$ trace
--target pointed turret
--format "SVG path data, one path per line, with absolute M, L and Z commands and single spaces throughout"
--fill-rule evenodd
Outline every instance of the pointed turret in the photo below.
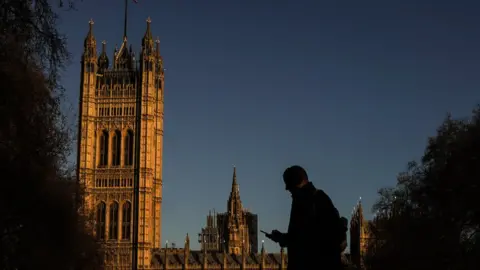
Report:
M 190 241 L 188 233 L 187 234 L 185 239 L 184 252 L 184 269 L 187 270 L 189 265 L 190 246 Z
M 168 250 L 168 240 L 167 240 L 165 245 L 164 254 L 165 261 L 164 262 L 164 270 L 167 270 L 169 266 Z
M 160 40 L 158 36 L 157 39 L 155 41 L 156 45 L 155 52 L 157 58 L 160 58 L 161 57 L 160 52 Z
M 355 222 L 355 223 L 360 225 L 364 221 L 363 210 L 361 199 L 361 197 L 360 196 L 359 201 L 358 200 L 357 204 L 354 208 L 353 213 L 351 220 L 351 222 Z
M 151 19 L 147 17 L 147 28 L 144 36 L 142 39 L 142 49 L 140 59 L 140 66 L 142 77 L 142 84 L 153 85 L 155 89 L 150 89 L 153 90 L 148 93 L 158 93 L 159 90 L 162 89 L 163 83 L 163 76 L 156 76 L 162 74 L 157 72 L 162 70 L 160 58 L 156 58 L 154 51 L 154 42 L 152 37 L 151 28 Z M 160 100 L 163 100 L 163 90 L 159 94 Z
M 118 54 L 119 49 L 118 48 L 118 44 L 115 44 L 114 51 L 114 59 L 116 59 Z
M 94 73 L 95 71 L 95 66 L 97 61 L 96 42 L 95 38 L 93 34 L 93 28 L 94 22 L 91 18 L 89 24 L 89 30 L 86 37 L 85 36 L 84 47 L 84 51 L 82 57 L 82 61 L 84 65 L 84 72 L 90 73 Z
M 264 245 L 264 240 L 262 240 L 261 253 L 261 260 L 260 269 L 265 269 L 266 265 L 265 266 L 266 260 L 266 253 Z
M 188 233 L 187 232 L 185 240 L 185 244 L 184 249 L 188 251 L 189 251 L 190 245 L 190 241 Z
M 109 60 L 106 51 L 106 41 L 102 41 L 102 50 L 100 55 L 98 59 L 98 67 L 99 73 L 103 73 L 103 71 L 107 70 L 109 66 Z
M 368 237 L 368 222 L 364 219 L 362 203 L 361 202 L 361 196 L 357 204 L 354 208 L 350 222 L 350 254 L 352 263 L 358 267 L 361 267 L 362 263 L 362 256 L 365 251 L 366 247 L 366 240 Z
M 207 227 L 213 227 L 213 223 L 211 210 L 209 210 L 209 213 L 207 217 Z
M 93 27 L 94 23 L 93 19 L 90 19 L 89 24 L 89 30 L 86 37 L 85 38 L 84 43 L 84 47 L 85 49 L 89 47 L 96 47 L 96 42 L 95 38 L 93 34 Z
M 217 226 L 217 217 L 215 209 L 213 209 L 213 227 L 216 228 Z
M 84 50 L 82 56 L 82 84 L 83 86 L 81 92 L 82 99 L 94 95 L 95 91 L 96 80 L 97 62 L 97 57 L 96 42 L 95 38 L 93 34 L 93 27 L 94 23 L 92 19 L 89 22 L 89 30 L 85 38 L 84 45 Z
M 154 43 L 151 30 L 151 20 L 149 16 L 146 21 L 147 22 L 147 26 L 146 31 L 143 38 L 142 39 L 142 46 L 145 53 L 149 55 L 153 53 L 154 45 Z
M 159 94 L 162 100 L 163 98 L 163 89 L 164 75 L 163 60 L 160 54 L 160 40 L 157 36 L 156 42 L 155 57 L 154 63 L 155 61 L 155 75 L 156 73 L 155 80 L 155 86 L 156 90 Z

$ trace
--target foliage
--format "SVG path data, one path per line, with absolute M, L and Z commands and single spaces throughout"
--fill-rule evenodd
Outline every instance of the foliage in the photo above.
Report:
M 365 259 L 366 266 L 372 269 L 471 269 L 480 264 L 480 195 L 480 111 L 477 107 L 470 119 L 462 120 L 454 119 L 449 115 L 438 129 L 436 136 L 430 138 L 420 163 L 413 162 L 409 163 L 407 171 L 399 175 L 395 188 L 382 189 L 379 192 L 380 198 L 373 208 L 378 213 L 372 224 L 372 234 L 368 253 Z
M 98 252 L 98 247 L 83 225 L 84 217 L 78 214 L 74 195 L 81 195 L 81 190 L 72 181 L 70 172 L 66 170 L 66 158 L 69 153 L 70 137 L 60 107 L 62 90 L 58 82 L 59 73 L 68 60 L 68 55 L 64 39 L 56 29 L 56 16 L 47 0 L 37 0 L 33 9 L 30 1 L 8 0 L 0 0 L 0 82 L 2 86 L 0 93 L 0 163 L 2 167 L 2 185 L 0 192 L 0 269 L 100 269 L 102 260 Z
M 48 0 L 38 0 L 34 1 L 26 0 L 0 0 L 0 46 L 3 47 L 15 44 L 22 53 L 27 62 L 35 64 L 46 76 L 49 87 L 53 89 L 59 87 L 59 73 L 70 60 L 68 51 L 66 45 L 66 40 L 65 36 L 59 33 L 57 29 L 58 15 L 51 9 L 53 8 Z M 2 49 L 1 53 L 6 53 L 10 52 Z

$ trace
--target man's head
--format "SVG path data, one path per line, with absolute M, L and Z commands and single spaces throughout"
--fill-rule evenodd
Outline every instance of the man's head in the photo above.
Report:
M 283 174 L 283 178 L 285 185 L 285 189 L 291 192 L 292 192 L 302 187 L 307 183 L 308 183 L 308 176 L 305 170 L 301 167 L 297 165 L 295 165 L 286 169 Z

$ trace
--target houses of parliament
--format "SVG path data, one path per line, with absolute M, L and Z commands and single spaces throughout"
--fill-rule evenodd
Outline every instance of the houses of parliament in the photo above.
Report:
M 82 202 L 82 211 L 92 216 L 92 232 L 101 244 L 105 254 L 106 269 L 132 269 L 132 263 L 138 269 L 224 269 L 287 269 L 286 251 L 282 249 L 277 253 L 268 253 L 262 245 L 258 251 L 257 216 L 245 210 L 242 205 L 235 168 L 233 172 L 232 186 L 226 213 L 207 215 L 207 224 L 200 235 L 201 251 L 190 250 L 190 237 L 186 234 L 184 246 L 179 248 L 161 244 L 162 206 L 162 178 L 164 110 L 164 69 L 159 40 L 153 38 L 150 19 L 147 19 L 140 52 L 136 54 L 125 33 L 120 47 L 114 49 L 113 58 L 106 54 L 106 41 L 102 42 L 99 51 L 94 33 L 94 22 L 90 20 L 81 61 L 81 79 L 79 113 L 79 129 L 77 165 L 77 180 L 86 189 Z M 351 259 L 360 262 L 360 257 L 368 234 L 365 228 L 360 206 L 351 218 Z

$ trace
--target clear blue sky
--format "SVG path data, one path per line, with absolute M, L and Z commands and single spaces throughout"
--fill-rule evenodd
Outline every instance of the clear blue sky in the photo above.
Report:
M 164 161 L 164 182 L 162 214 L 162 241 L 168 240 L 182 246 L 186 232 L 193 236 L 194 248 L 198 248 L 196 235 L 205 224 L 205 216 L 210 208 L 225 212 L 232 179 L 232 164 L 236 165 L 243 205 L 259 215 L 259 229 L 287 229 L 291 197 L 285 192 L 281 176 L 287 166 L 297 164 L 305 167 L 315 185 L 329 193 L 342 215 L 349 216 L 360 195 L 367 211 L 375 201 L 377 188 L 394 184 L 397 173 L 403 170 L 409 160 L 421 157 L 428 136 L 434 133 L 448 110 L 456 116 L 468 115 L 480 96 L 480 5 L 472 1 L 267 1 L 220 1 L 214 0 L 178 1 L 140 0 L 138 4 L 130 3 L 128 37 L 137 52 L 145 29 L 145 18 L 151 16 L 153 34 L 159 36 L 166 69 Z M 115 44 L 121 44 L 123 31 L 123 0 L 84 0 L 77 5 L 78 11 L 62 12 L 62 30 L 67 34 L 73 61 L 64 76 L 68 99 L 74 105 L 70 114 L 72 122 L 76 114 L 79 90 L 80 56 L 90 17 L 95 21 L 94 31 L 98 45 L 105 38 L 111 55 Z M 266 249 L 272 253 L 280 250 L 272 243 L 266 240 Z

